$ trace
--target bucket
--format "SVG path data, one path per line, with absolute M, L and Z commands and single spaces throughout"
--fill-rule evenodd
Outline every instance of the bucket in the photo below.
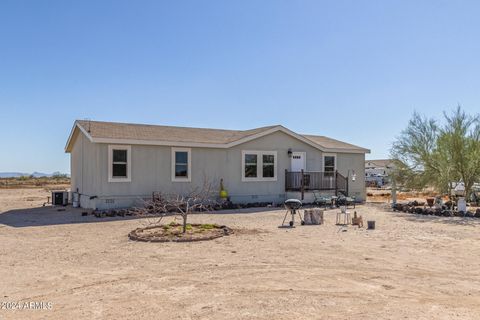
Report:
M 367 221 L 368 229 L 373 230 L 375 229 L 375 221 Z

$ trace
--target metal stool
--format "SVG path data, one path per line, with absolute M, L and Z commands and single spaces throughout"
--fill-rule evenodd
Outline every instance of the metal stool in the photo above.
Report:
M 339 225 L 347 225 L 351 223 L 351 216 L 349 211 L 347 211 L 347 207 L 345 206 L 341 206 L 340 208 L 340 212 L 337 212 L 336 219 L 336 224 Z

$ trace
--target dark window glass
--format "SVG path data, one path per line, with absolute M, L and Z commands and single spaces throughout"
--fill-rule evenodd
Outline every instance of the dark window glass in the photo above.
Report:
M 253 178 L 257 177 L 257 166 L 255 165 L 246 165 L 245 168 L 245 177 Z
M 263 155 L 263 163 L 265 164 L 269 164 L 273 165 L 274 163 L 274 155 Z
M 188 152 L 176 152 L 175 156 L 175 160 L 176 164 L 187 164 L 188 162 Z
M 252 178 L 258 177 L 257 176 L 257 155 L 253 154 L 245 154 L 245 177 Z
M 118 150 L 114 149 L 112 152 L 113 163 L 112 164 L 112 177 L 119 178 L 126 178 L 127 176 L 127 150 Z
M 326 156 L 324 157 L 325 161 L 325 167 L 334 168 L 335 164 L 335 157 L 333 156 Z
M 188 175 L 188 165 L 181 164 L 177 164 L 176 166 L 175 164 L 175 176 L 178 177 L 187 177 Z
M 263 155 L 263 177 L 266 178 L 273 178 L 274 176 L 274 155 Z
M 112 175 L 114 177 L 127 177 L 127 164 L 116 164 L 114 162 L 113 166 Z
M 263 177 L 266 178 L 273 178 L 274 176 L 274 166 L 272 165 L 264 165 L 263 168 Z
M 188 152 L 182 151 L 179 151 L 175 152 L 175 177 L 182 177 L 187 178 L 188 176 Z
M 326 176 L 333 176 L 335 171 L 335 157 L 333 156 L 325 156 L 324 159 L 324 171 Z
M 127 162 L 127 150 L 113 150 L 113 162 Z
M 245 164 L 249 164 L 256 165 L 257 163 L 257 155 L 253 154 L 246 154 L 245 157 Z

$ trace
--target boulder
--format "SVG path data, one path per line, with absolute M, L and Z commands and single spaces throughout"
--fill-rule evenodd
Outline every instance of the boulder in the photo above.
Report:
M 471 212 L 472 211 L 467 211 L 465 215 L 467 217 L 474 218 L 475 217 L 475 213 Z
M 452 211 L 448 210 L 443 210 L 442 212 L 442 216 L 448 217 L 452 217 L 453 215 Z
M 450 200 L 449 200 L 445 202 L 444 205 L 446 208 L 446 209 L 451 210 L 453 206 L 453 202 Z
M 476 218 L 480 218 L 480 208 L 478 208 L 477 210 L 476 208 L 475 216 Z

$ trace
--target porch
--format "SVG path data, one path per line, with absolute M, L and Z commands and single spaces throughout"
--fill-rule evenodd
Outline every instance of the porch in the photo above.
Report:
M 332 172 L 306 171 L 302 170 L 297 172 L 285 170 L 285 192 L 301 192 L 303 201 L 305 191 L 306 192 L 319 191 L 333 191 L 337 197 L 340 193 L 348 197 L 348 178 L 343 176 L 337 171 Z

